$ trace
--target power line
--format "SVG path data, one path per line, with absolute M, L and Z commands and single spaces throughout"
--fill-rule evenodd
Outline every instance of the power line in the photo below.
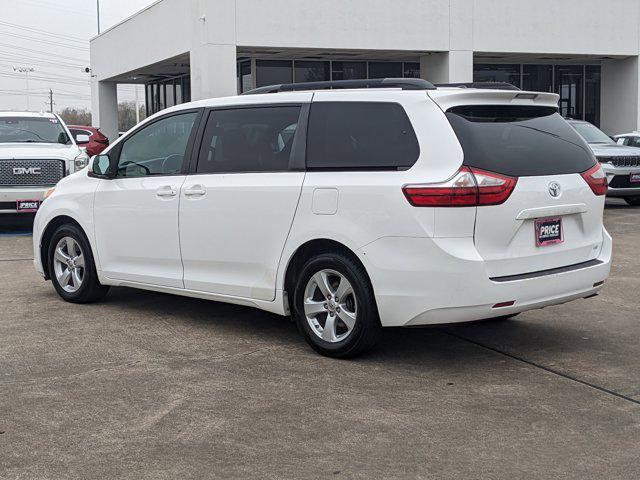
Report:
M 0 25 L 2 25 L 16 29 L 27 31 L 38 34 L 45 35 L 49 37 L 57 37 L 61 39 L 65 39 L 71 41 L 88 41 L 84 38 L 56 33 L 49 31 L 40 29 L 33 27 L 29 27 L 22 25 L 15 24 L 7 21 L 0 20 Z
M 11 44 L 0 43 L 0 46 L 15 49 L 21 51 L 25 51 L 42 55 L 49 57 L 53 56 L 67 60 L 83 62 L 86 62 L 86 59 L 75 57 L 70 57 L 45 51 L 27 48 Z
M 32 42 L 45 43 L 48 45 L 58 46 L 68 48 L 72 48 L 77 50 L 81 50 L 90 51 L 89 47 L 83 47 L 85 46 L 67 44 L 56 41 L 50 40 L 41 39 L 25 35 L 21 35 L 16 33 L 0 31 L 0 35 L 16 38 Z
M 85 68 L 87 64 L 81 65 L 55 61 L 49 61 L 40 57 L 31 56 L 27 55 L 21 55 L 10 52 L 0 52 L 0 58 L 7 60 L 14 61 L 18 61 L 22 60 L 29 61 L 29 63 L 35 63 L 44 64 L 57 67 L 57 68 L 72 69 L 76 70 Z

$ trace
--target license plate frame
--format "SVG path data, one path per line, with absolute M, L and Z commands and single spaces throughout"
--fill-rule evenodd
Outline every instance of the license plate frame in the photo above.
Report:
M 41 204 L 41 201 L 37 199 L 26 199 L 22 200 L 16 200 L 16 211 L 19 213 L 32 213 L 37 212 Z
M 534 230 L 536 245 L 537 247 L 541 247 L 560 244 L 564 242 L 564 231 L 562 217 L 549 217 L 545 218 L 540 218 L 535 220 L 535 225 Z

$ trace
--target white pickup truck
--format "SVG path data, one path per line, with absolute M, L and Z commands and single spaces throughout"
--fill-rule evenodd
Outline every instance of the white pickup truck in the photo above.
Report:
M 85 150 L 79 146 L 90 141 L 81 134 L 74 140 L 63 120 L 58 115 L 49 113 L 13 112 L 0 112 L 0 214 L 36 212 L 49 189 L 58 183 L 62 178 L 83 168 L 88 164 L 89 158 Z

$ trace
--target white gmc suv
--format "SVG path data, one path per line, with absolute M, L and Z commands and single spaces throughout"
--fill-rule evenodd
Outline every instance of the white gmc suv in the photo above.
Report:
M 167 109 L 146 120 L 93 160 L 91 167 L 62 180 L 37 214 L 33 238 L 36 268 L 66 301 L 84 303 L 102 298 L 110 286 L 126 286 L 256 307 L 295 318 L 302 334 L 316 351 L 334 357 L 352 357 L 373 346 L 381 327 L 422 325 L 504 317 L 597 294 L 610 272 L 612 242 L 602 223 L 607 182 L 587 144 L 558 114 L 556 95 L 546 93 L 435 87 L 426 81 L 385 79 L 274 86 L 249 95 L 200 101 Z
M 47 191 L 65 176 L 83 168 L 88 164 L 89 158 L 85 151 L 77 145 L 61 118 L 54 114 L 44 113 L 12 112 L 0 112 L 0 213 L 16 213 L 33 212 L 37 210 Z M 78 141 L 88 143 L 90 139 L 79 136 Z

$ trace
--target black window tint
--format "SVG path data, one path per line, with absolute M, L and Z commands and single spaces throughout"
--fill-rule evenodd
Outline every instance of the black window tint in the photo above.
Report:
M 203 137 L 196 173 L 249 172 L 274 171 L 288 171 L 296 131 L 301 108 L 297 106 L 284 106 L 282 107 L 267 107 L 245 108 L 213 111 L 209 116 Z
M 557 112 L 556 108 L 510 106 L 506 105 L 499 106 L 481 105 L 456 107 L 449 110 L 446 114 L 464 150 L 464 164 L 470 166 L 511 176 L 537 176 L 575 173 L 586 171 L 595 164 L 595 159 L 586 143 L 578 134 Z
M 122 177 L 135 177 L 155 175 L 166 175 L 180 173 L 184 157 L 195 120 L 198 114 L 194 112 L 185 114 L 175 115 L 157 121 L 137 132 L 124 142 L 119 159 L 117 176 Z
M 367 77 L 367 63 L 363 61 L 356 61 L 352 62 L 348 61 L 332 61 L 332 80 L 339 80 L 366 79 Z
M 403 64 L 400 62 L 369 62 L 369 79 L 386 78 L 402 78 L 403 74 Z
M 307 151 L 307 167 L 312 168 L 362 169 L 409 168 L 417 161 L 419 154 L 419 147 L 415 133 L 405 111 L 400 105 L 393 103 L 337 102 L 319 102 L 313 104 L 311 109 Z

